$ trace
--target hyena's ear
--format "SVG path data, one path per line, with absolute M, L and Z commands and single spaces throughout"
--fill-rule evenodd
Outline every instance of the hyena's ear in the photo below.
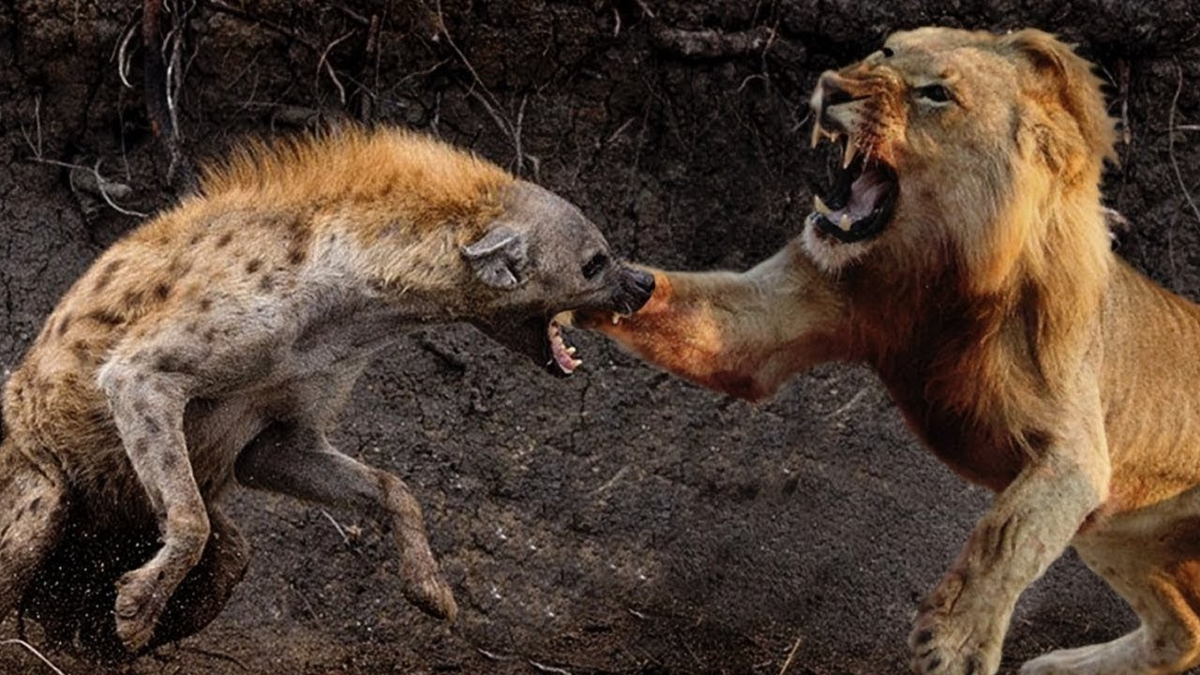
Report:
M 1118 161 L 1115 149 L 1115 121 L 1109 116 L 1101 88 L 1102 82 L 1095 74 L 1093 65 L 1078 55 L 1072 47 L 1060 41 L 1050 34 L 1036 29 L 1025 29 L 1000 37 L 1000 44 L 1017 52 L 1031 65 L 1034 76 L 1030 83 L 1033 95 L 1045 105 L 1056 107 L 1067 119 L 1051 119 L 1054 137 L 1078 139 L 1071 144 L 1075 147 L 1087 147 L 1092 151 L 1088 161 Z M 1054 157 L 1065 164 L 1066 158 Z
M 479 240 L 461 249 L 462 254 L 478 278 L 485 284 L 491 287 L 501 289 L 512 289 L 524 283 L 528 257 L 528 244 L 523 234 L 504 226 L 498 226 L 493 228 Z

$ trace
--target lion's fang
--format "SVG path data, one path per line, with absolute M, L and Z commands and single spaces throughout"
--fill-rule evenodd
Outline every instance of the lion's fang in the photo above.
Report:
M 843 158 L 842 168 L 847 169 L 853 161 L 857 153 L 857 145 L 850 139 L 848 139 L 846 145 Z

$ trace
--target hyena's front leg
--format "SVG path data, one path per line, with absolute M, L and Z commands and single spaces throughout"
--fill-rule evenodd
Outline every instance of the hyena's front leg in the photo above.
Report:
M 319 504 L 355 510 L 376 520 L 393 534 L 401 556 L 400 572 L 405 596 L 415 605 L 432 616 L 453 620 L 458 611 L 448 584 L 440 577 L 437 564 L 428 544 L 420 505 L 404 482 L 390 473 L 367 466 L 335 450 L 321 431 L 307 426 L 276 423 L 263 432 L 240 453 L 235 468 L 237 479 L 245 486 L 285 494 Z
M 164 545 L 146 565 L 127 573 L 119 580 L 115 614 L 118 636 L 129 651 L 136 651 L 148 643 L 164 607 L 179 584 L 201 558 L 210 532 L 207 510 L 193 476 L 183 431 L 183 418 L 188 378 L 164 368 L 155 366 L 150 359 L 135 357 L 112 361 L 102 369 L 98 379 L 107 396 L 125 451 L 159 521 Z
M 1088 424 L 1093 433 L 1073 434 L 1028 465 L 1006 490 L 997 497 L 992 509 L 979 521 L 954 565 L 921 606 L 910 637 L 913 671 L 920 675 L 991 675 L 999 669 L 1002 644 L 1017 597 L 1061 555 L 1089 513 L 1099 507 L 1106 493 L 1109 468 L 1102 432 L 1096 432 L 1098 425 Z

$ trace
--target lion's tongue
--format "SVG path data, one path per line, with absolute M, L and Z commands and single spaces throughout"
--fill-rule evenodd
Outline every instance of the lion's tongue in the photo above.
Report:
M 850 199 L 844 211 L 854 222 L 869 216 L 886 194 L 888 186 L 887 180 L 876 171 L 866 170 L 851 185 Z

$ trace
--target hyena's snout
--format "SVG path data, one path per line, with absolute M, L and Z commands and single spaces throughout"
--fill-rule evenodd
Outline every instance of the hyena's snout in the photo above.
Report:
M 652 274 L 644 271 L 622 266 L 612 298 L 613 304 L 612 310 L 621 314 L 633 314 L 643 307 L 652 295 L 655 287 L 655 280 Z

